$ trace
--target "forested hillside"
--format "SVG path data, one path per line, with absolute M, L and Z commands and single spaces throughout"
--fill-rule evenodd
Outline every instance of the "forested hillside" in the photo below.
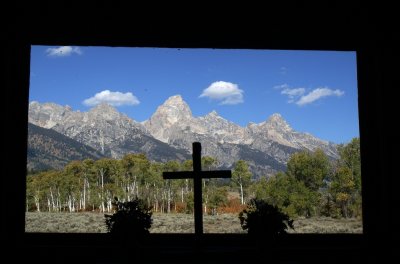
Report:
M 73 160 L 81 160 L 89 158 L 94 160 L 105 157 L 99 151 L 61 134 L 51 129 L 47 129 L 28 123 L 28 140 L 27 163 L 27 169 L 36 171 L 50 169 L 61 169 L 68 163 Z

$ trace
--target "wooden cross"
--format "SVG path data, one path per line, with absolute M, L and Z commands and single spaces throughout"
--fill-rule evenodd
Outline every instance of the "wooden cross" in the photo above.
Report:
M 231 170 L 209 171 L 202 171 L 201 164 L 201 145 L 199 142 L 195 142 L 192 144 L 193 148 L 193 152 L 192 156 L 193 160 L 193 171 L 167 172 L 163 172 L 163 179 L 194 179 L 194 205 L 195 235 L 199 236 L 203 234 L 203 229 L 202 206 L 202 178 L 231 178 Z

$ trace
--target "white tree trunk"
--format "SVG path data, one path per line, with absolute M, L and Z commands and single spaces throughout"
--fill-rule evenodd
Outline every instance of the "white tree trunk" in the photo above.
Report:
M 208 195 L 205 195 L 204 208 L 204 214 L 207 215 L 207 209 L 208 199 Z
M 134 176 L 133 186 L 132 191 L 133 195 L 135 196 L 136 187 L 137 183 L 136 178 L 138 177 Z M 137 197 L 137 194 L 136 195 Z
M 240 187 L 241 201 L 242 206 L 244 203 L 244 197 L 243 190 L 243 186 L 240 182 Z
M 35 203 L 37 210 L 37 212 L 40 212 L 40 199 L 37 195 L 35 196 L 34 197 Z
M 72 210 L 72 203 L 70 195 L 68 198 L 68 204 L 69 212 L 73 211 Z
M 101 208 L 103 214 L 105 212 L 104 201 L 104 173 L 103 169 L 100 170 L 101 178 Z
M 57 201 L 57 207 L 59 212 L 61 212 L 61 196 L 59 188 L 57 190 L 57 196 L 58 194 Z
M 71 196 L 72 200 L 72 212 L 75 212 L 76 210 L 75 206 L 75 202 L 76 200 L 74 196 L 73 195 Z
M 50 188 L 51 203 L 52 210 L 54 211 L 55 206 L 54 197 L 52 190 L 52 188 Z
M 171 201 L 171 191 L 170 187 L 168 187 L 167 200 L 167 204 L 168 208 L 167 209 L 167 213 L 170 213 Z
M 112 208 L 112 202 L 110 198 L 107 200 L 107 212 L 110 213 Z
M 88 179 L 84 178 L 84 182 L 83 193 L 83 203 L 82 205 L 84 211 L 86 208 L 86 184 L 87 180 Z

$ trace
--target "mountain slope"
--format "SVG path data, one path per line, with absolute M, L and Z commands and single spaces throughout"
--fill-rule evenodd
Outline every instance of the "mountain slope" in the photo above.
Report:
M 98 159 L 104 157 L 101 153 L 90 147 L 80 143 L 55 131 L 51 129 L 42 128 L 28 122 L 28 137 L 27 166 L 28 170 L 59 169 L 63 168 L 67 163 L 73 160 L 94 159 Z

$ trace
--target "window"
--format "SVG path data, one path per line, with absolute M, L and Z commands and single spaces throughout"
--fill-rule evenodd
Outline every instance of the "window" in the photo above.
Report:
M 358 119 L 356 51 L 221 49 L 91 47 L 77 46 L 48 46 L 32 45 L 31 49 L 26 198 L 26 232 L 105 233 L 104 214 L 113 214 L 114 196 L 120 201 L 127 201 L 138 197 L 153 210 L 153 224 L 150 233 L 194 233 L 192 180 L 162 180 L 162 171 L 191 171 L 191 143 L 198 140 L 202 145 L 202 170 L 232 169 L 232 179 L 204 179 L 202 183 L 203 197 L 202 211 L 205 233 L 243 233 L 238 216 L 253 198 L 263 199 L 279 208 L 295 220 L 295 233 L 362 233 L 361 163 Z

